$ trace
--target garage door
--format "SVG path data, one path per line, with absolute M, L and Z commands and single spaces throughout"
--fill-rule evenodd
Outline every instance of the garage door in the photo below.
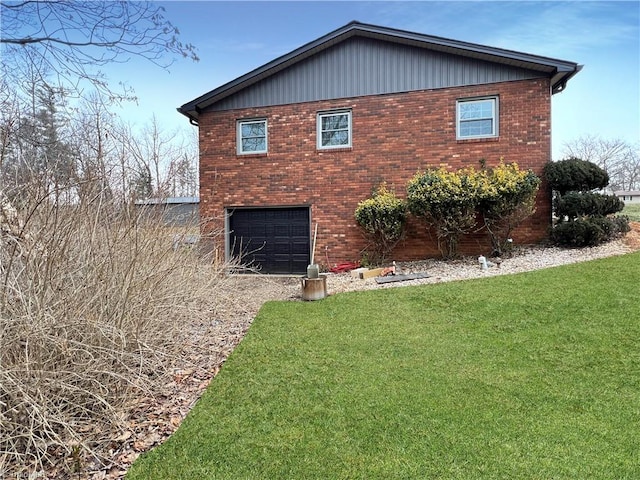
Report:
M 229 210 L 229 232 L 230 250 L 233 256 L 242 258 L 242 263 L 260 267 L 261 273 L 282 274 L 304 274 L 310 261 L 310 223 L 308 207 L 284 208 L 236 209 Z

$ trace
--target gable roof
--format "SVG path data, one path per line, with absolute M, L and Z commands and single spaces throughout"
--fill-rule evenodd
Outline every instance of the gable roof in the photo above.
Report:
M 563 91 L 569 79 L 581 70 L 582 66 L 572 62 L 519 52 L 401 30 L 361 23 L 354 21 L 342 27 L 302 46 L 179 107 L 178 111 L 188 117 L 193 122 L 197 122 L 200 112 L 208 107 L 277 73 L 350 38 L 357 36 L 425 49 L 468 58 L 537 72 L 551 79 L 552 93 Z

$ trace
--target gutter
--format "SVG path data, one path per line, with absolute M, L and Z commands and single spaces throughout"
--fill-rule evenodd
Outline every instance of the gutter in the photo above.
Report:
M 560 80 L 556 82 L 552 85 L 552 94 L 560 93 L 564 91 L 569 80 L 579 72 L 583 69 L 583 65 L 577 65 L 574 69 L 570 71 L 566 74 L 562 76 Z

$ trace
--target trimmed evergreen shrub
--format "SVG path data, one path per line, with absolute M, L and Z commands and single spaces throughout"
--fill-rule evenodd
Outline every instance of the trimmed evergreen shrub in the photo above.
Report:
M 407 205 L 405 201 L 396 197 L 394 193 L 386 188 L 386 184 L 382 183 L 374 193 L 371 198 L 361 201 L 358 205 L 355 212 L 355 218 L 370 243 L 365 250 L 365 254 L 369 263 L 376 265 L 382 264 L 389 256 L 392 250 L 404 236 L 407 217 Z
M 551 187 L 555 191 L 553 208 L 557 219 L 550 236 L 552 241 L 558 245 L 569 247 L 580 247 L 600 245 L 628 232 L 630 229 L 627 216 L 611 216 L 623 209 L 624 203 L 614 196 L 595 193 L 592 190 L 605 188 L 608 184 L 609 178 L 605 171 L 593 163 L 575 158 L 571 158 L 560 162 L 550 163 L 545 166 L 545 175 Z
M 608 173 L 595 164 L 591 162 L 572 157 L 561 161 L 548 163 L 545 167 L 544 172 L 545 177 L 548 181 L 551 188 L 562 196 L 566 193 L 572 191 L 577 191 L 581 192 L 604 188 L 609 184 L 609 178 Z
M 600 245 L 609 241 L 616 237 L 629 231 L 630 229 L 627 218 L 623 216 L 612 217 L 596 216 L 590 216 L 561 222 L 557 224 L 551 233 L 551 238 L 554 243 L 561 246 L 577 248 Z
M 588 218 L 579 218 L 581 219 L 572 220 L 559 223 L 554 227 L 551 233 L 551 239 L 555 244 L 566 247 L 572 247 L 579 248 L 587 246 L 594 246 L 599 244 L 603 239 L 602 231 Z
M 610 218 L 614 224 L 614 237 L 618 236 L 622 236 L 627 233 L 631 231 L 631 228 L 629 224 L 629 217 L 625 215 L 617 215 Z
M 624 202 L 614 195 L 603 195 L 598 193 L 586 192 L 568 192 L 557 199 L 556 206 L 556 214 L 560 217 L 564 217 L 575 218 L 588 215 L 604 216 L 620 212 L 624 207 Z

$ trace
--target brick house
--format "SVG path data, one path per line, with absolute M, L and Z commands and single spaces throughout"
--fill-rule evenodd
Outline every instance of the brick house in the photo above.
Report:
M 482 158 L 491 166 L 502 158 L 540 174 L 551 156 L 551 96 L 565 89 L 568 80 L 582 68 L 576 63 L 372 25 L 352 22 L 183 105 L 178 110 L 199 127 L 200 165 L 200 216 L 208 221 L 204 230 L 225 231 L 215 247 L 228 257 L 243 254 L 245 259 L 255 261 L 268 273 L 304 273 L 309 262 L 314 228 L 318 225 L 315 263 L 328 264 L 358 259 L 366 243 L 354 219 L 355 207 L 384 180 L 400 196 L 406 196 L 406 182 L 419 170 L 444 166 L 451 169 L 478 165 Z M 536 201 L 537 212 L 514 233 L 515 243 L 536 243 L 546 238 L 551 219 L 550 190 L 543 185 Z M 396 247 L 395 260 L 419 259 L 439 255 L 435 239 L 418 220 L 409 221 L 407 239 Z M 487 253 L 489 244 L 483 235 L 464 238 L 459 249 L 464 254 Z

